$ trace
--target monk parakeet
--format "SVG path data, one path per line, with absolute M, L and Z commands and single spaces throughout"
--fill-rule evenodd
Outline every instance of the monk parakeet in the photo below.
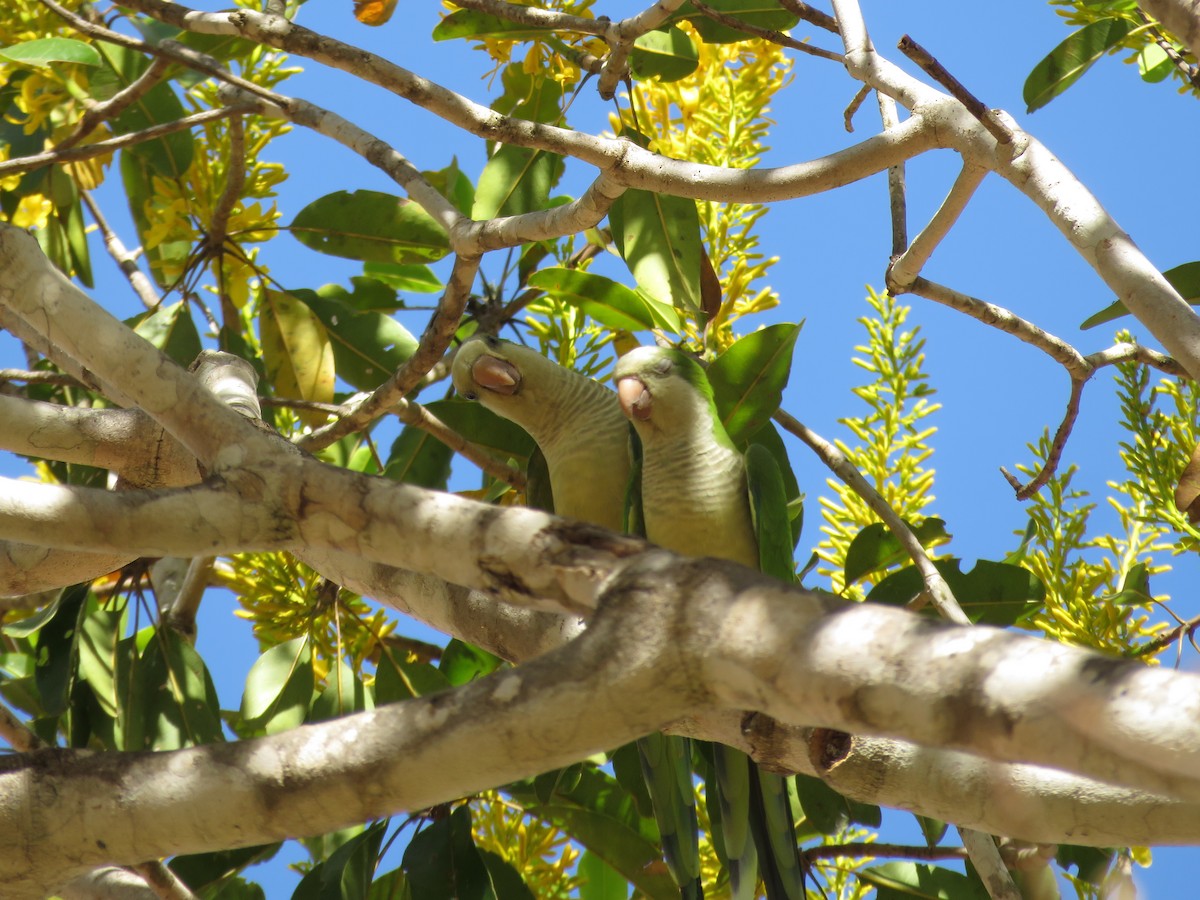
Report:
M 655 347 L 634 348 L 619 360 L 614 373 L 621 407 L 636 429 L 642 444 L 641 500 L 647 538 L 661 546 L 691 556 L 710 556 L 731 560 L 789 581 L 793 579 L 792 549 L 781 475 L 769 452 L 755 444 L 745 454 L 735 447 L 720 421 L 709 382 L 699 364 L 679 351 Z M 786 783 L 780 776 L 761 771 L 744 753 L 714 744 L 714 766 L 720 803 L 720 828 L 735 897 L 754 896 L 756 858 L 770 900 L 799 900 L 805 896 L 803 870 L 797 846 Z
M 630 429 L 613 390 L 589 378 L 559 365 L 531 349 L 490 336 L 478 336 L 463 343 L 455 358 L 451 375 L 457 391 L 525 429 L 537 443 L 547 462 L 555 513 L 620 531 L 623 526 L 633 464 Z M 642 767 L 663 842 L 664 856 L 684 900 L 702 900 L 698 832 L 691 764 L 691 741 L 657 732 L 637 742 Z

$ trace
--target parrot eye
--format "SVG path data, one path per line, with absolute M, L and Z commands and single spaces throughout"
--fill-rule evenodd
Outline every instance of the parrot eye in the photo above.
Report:
M 491 348 L 495 348 L 499 346 L 499 340 L 496 336 L 490 335 L 486 335 L 484 339 L 486 344 Z
M 464 398 L 470 401 L 474 401 L 478 399 L 478 394 L 472 390 L 467 392 L 463 392 L 462 395 Z

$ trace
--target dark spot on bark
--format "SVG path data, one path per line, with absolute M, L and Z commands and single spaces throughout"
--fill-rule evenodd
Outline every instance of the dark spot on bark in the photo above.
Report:
M 1141 671 L 1145 666 L 1133 664 L 1128 661 L 1119 659 L 1095 656 L 1086 660 L 1081 667 L 1081 674 L 1094 684 L 1115 684 L 1122 681 L 1135 671 Z
M 521 596 L 532 596 L 533 592 L 523 580 L 504 564 L 504 561 L 493 557 L 481 557 L 479 561 L 480 570 L 487 578 L 489 589 Z
M 97 839 L 96 842 L 97 847 L 102 850 L 107 850 L 107 845 L 103 840 Z
M 814 764 L 823 770 L 832 769 L 835 765 L 848 757 L 852 749 L 853 737 L 848 733 L 830 729 L 818 728 L 813 730 L 809 739 L 809 755 Z

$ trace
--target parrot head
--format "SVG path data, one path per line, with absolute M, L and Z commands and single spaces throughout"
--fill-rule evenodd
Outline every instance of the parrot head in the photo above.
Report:
M 503 407 L 522 391 L 522 365 L 525 355 L 541 356 L 521 346 L 489 335 L 477 335 L 464 342 L 455 357 L 452 369 L 452 381 L 458 393 L 470 400 L 478 400 L 490 408 Z
M 684 425 L 705 420 L 715 412 L 711 388 L 700 365 L 681 351 L 653 346 L 634 348 L 618 361 L 613 374 L 622 411 L 640 433 L 658 430 L 671 432 Z

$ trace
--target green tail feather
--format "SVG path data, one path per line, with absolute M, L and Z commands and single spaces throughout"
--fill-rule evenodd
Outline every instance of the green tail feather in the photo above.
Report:
M 665 859 L 684 900 L 703 900 L 703 890 L 700 878 L 699 827 L 696 813 L 691 764 L 691 742 L 686 738 L 654 733 L 636 741 L 642 770 L 651 798 L 655 817 L 659 827 Z
M 712 744 L 712 754 L 720 821 L 719 838 L 730 877 L 732 900 L 751 900 L 755 897 L 757 882 L 757 854 L 751 827 L 751 762 L 745 754 L 721 744 Z M 710 818 L 715 822 L 717 818 L 710 813 Z M 714 842 L 719 837 L 714 833 Z
M 755 842 L 759 852 L 763 880 L 768 900 L 805 900 L 805 871 L 798 847 L 786 780 L 780 776 L 766 772 L 751 764 L 750 769 L 752 805 L 755 809 L 751 819 Z

